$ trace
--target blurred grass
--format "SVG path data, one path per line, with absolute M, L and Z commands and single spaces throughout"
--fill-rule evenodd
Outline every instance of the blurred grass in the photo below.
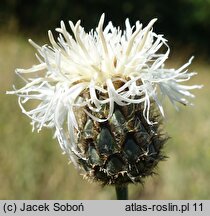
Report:
M 89 183 L 81 177 L 71 164 L 69 166 L 67 157 L 63 155 L 56 140 L 52 139 L 53 131 L 45 129 L 38 134 L 31 132 L 30 120 L 22 114 L 17 102 L 17 97 L 5 94 L 5 90 L 11 90 L 13 83 L 17 83 L 17 78 L 14 73 L 15 68 L 25 68 L 29 67 L 37 62 L 34 56 L 34 49 L 28 44 L 26 39 L 17 35 L 0 35 L 0 64 L 1 68 L 0 89 L 0 99 L 1 103 L 0 122 L 0 199 L 115 199 L 115 193 L 114 188 L 107 186 L 103 188 L 96 184 Z M 144 187 L 137 185 L 130 186 L 130 199 L 210 199 L 210 188 L 209 184 L 210 176 L 210 143 L 209 139 L 210 119 L 210 99 L 209 101 L 210 89 L 209 83 L 210 77 L 210 66 L 200 60 L 193 62 L 191 68 L 200 73 L 190 82 L 196 84 L 203 84 L 206 86 L 201 90 L 194 91 L 197 97 L 194 101 L 195 106 L 191 107 L 181 107 L 180 111 L 176 112 L 169 103 L 166 103 L 167 115 L 165 123 L 165 128 L 168 134 L 172 137 L 166 145 L 165 151 L 169 158 L 165 162 L 161 162 L 157 171 L 158 175 L 147 178 Z M 168 65 L 177 67 L 187 61 L 180 56 L 170 57 L 177 60 L 168 63 Z

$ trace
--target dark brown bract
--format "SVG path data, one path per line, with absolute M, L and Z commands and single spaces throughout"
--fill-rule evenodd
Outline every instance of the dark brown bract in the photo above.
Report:
M 84 171 L 83 173 L 84 177 L 93 180 L 99 181 L 103 184 L 122 184 L 142 182 L 143 178 L 154 173 L 154 169 L 160 160 L 163 160 L 165 157 L 162 152 L 163 145 L 168 138 L 161 131 L 160 118 L 158 112 L 154 110 L 150 112 L 150 121 L 159 123 L 155 124 L 149 125 L 143 115 L 143 105 L 139 104 L 138 105 L 132 104 L 125 106 L 119 106 L 115 104 L 114 112 L 111 118 L 104 122 L 99 122 L 95 121 L 81 111 L 77 118 L 78 118 L 80 132 L 77 136 L 78 147 L 85 159 L 78 158 L 79 167 Z M 104 106 L 103 110 L 98 113 L 99 117 L 106 116 L 108 107 Z

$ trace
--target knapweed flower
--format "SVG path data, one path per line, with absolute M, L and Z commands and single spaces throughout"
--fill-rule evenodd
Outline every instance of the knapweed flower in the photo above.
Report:
M 186 68 L 190 65 L 192 58 L 188 62 L 178 69 L 166 69 L 163 64 L 168 57 L 170 51 L 166 40 L 163 36 L 154 32 L 152 27 L 157 19 L 153 19 L 145 28 L 138 20 L 135 25 L 131 27 L 128 18 L 125 22 L 125 30 L 113 26 L 112 21 L 104 28 L 104 14 L 103 14 L 96 29 L 86 33 L 79 20 L 75 25 L 69 22 L 72 33 L 68 32 L 65 25 L 61 21 L 61 27 L 56 29 L 59 34 L 56 42 L 51 31 L 48 32 L 51 45 L 40 46 L 30 40 L 31 44 L 37 49 L 39 64 L 29 69 L 17 69 L 17 74 L 25 81 L 25 86 L 8 93 L 18 95 L 18 100 L 22 112 L 32 119 L 33 128 L 39 131 L 44 127 L 55 128 L 55 136 L 58 140 L 62 149 L 69 157 L 76 167 L 80 169 L 86 178 L 99 181 L 105 184 L 114 184 L 119 185 L 134 182 L 141 182 L 144 177 L 152 174 L 159 161 L 163 159 L 162 148 L 166 138 L 160 127 L 160 119 L 164 114 L 162 103 L 163 96 L 167 96 L 173 104 L 180 103 L 186 105 L 190 104 L 186 98 L 195 96 L 189 90 L 202 87 L 197 85 L 189 86 L 181 84 L 197 73 L 187 72 Z M 29 110 L 25 108 L 28 101 L 33 101 L 34 108 Z

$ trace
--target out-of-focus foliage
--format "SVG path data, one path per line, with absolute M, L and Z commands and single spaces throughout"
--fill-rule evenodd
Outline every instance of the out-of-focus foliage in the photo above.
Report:
M 113 1 L 103 0 L 35 0 L 31 1 L 25 0 L 1 0 L 0 7 L 0 25 L 4 25 L 10 23 L 15 22 L 21 31 L 26 31 L 31 30 L 36 33 L 44 33 L 49 29 L 53 29 L 58 26 L 61 19 L 65 21 L 69 20 L 76 21 L 80 18 L 84 25 L 88 30 L 94 27 L 98 21 L 100 14 L 105 12 L 107 16 L 107 20 L 112 20 L 117 25 L 122 25 L 126 17 L 128 17 L 134 22 L 139 19 L 145 24 L 152 18 L 157 17 L 159 20 L 156 27 L 160 33 L 163 31 L 167 38 L 175 40 L 180 43 L 186 44 L 197 45 L 194 47 L 201 49 L 210 49 L 207 43 L 210 37 L 210 0 L 176 0 L 172 1 L 164 0 L 117 0 Z
M 172 138 L 168 141 L 165 151 L 169 157 L 166 162 L 161 163 L 157 171 L 158 175 L 147 179 L 143 191 L 141 185 L 130 186 L 130 199 L 210 199 L 209 181 L 210 177 L 210 143 L 209 138 L 210 118 L 209 111 L 210 103 L 209 99 L 210 91 L 209 83 L 210 77 L 210 66 L 207 62 L 199 61 L 198 58 L 204 49 L 210 52 L 210 0 L 176 0 L 172 1 L 164 0 L 117 0 L 113 1 L 103 0 L 10 0 L 0 0 L 0 64 L 1 68 L 0 91 L 1 110 L 0 115 L 0 186 L 0 199 L 115 199 L 115 193 L 113 187 L 102 188 L 96 184 L 91 184 L 83 179 L 74 168 L 73 165 L 67 165 L 68 160 L 66 156 L 61 154 L 61 150 L 56 140 L 52 139 L 53 131 L 45 129 L 39 133 L 32 133 L 28 118 L 22 114 L 18 106 L 17 97 L 4 94 L 7 90 L 11 90 L 14 83 L 18 85 L 21 80 L 14 73 L 15 68 L 27 68 L 37 63 L 34 53 L 34 49 L 28 44 L 26 38 L 22 33 L 29 33 L 31 38 L 37 42 L 41 41 L 40 35 L 45 34 L 48 29 L 53 29 L 58 26 L 61 19 L 67 24 L 68 19 L 74 22 L 80 19 L 87 30 L 95 27 L 101 14 L 105 11 L 107 20 L 112 20 L 115 25 L 123 25 L 125 18 L 129 17 L 132 24 L 138 19 L 145 24 L 154 17 L 158 17 L 158 22 L 154 25 L 155 32 L 162 33 L 167 37 L 173 50 L 174 41 L 187 45 L 194 45 L 193 50 L 198 50 L 199 54 L 194 60 L 190 70 L 200 72 L 191 82 L 194 84 L 204 84 L 204 88 L 195 92 L 195 107 L 181 107 L 179 113 L 166 103 L 167 109 L 165 123 L 165 129 Z M 177 68 L 186 61 L 186 46 L 182 46 L 183 48 L 172 53 L 173 62 L 168 62 L 169 66 Z

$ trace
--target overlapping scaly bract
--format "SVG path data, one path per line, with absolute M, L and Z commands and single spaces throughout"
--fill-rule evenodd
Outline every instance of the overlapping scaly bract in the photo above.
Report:
M 77 113 L 78 115 L 79 129 L 80 133 L 76 135 L 79 150 L 85 159 L 77 158 L 77 163 L 82 171 L 83 177 L 93 181 L 98 181 L 104 184 L 110 184 L 119 185 L 131 183 L 143 183 L 145 177 L 153 174 L 159 161 L 165 159 L 165 157 L 162 150 L 167 137 L 161 129 L 161 124 L 148 124 L 143 115 L 143 108 L 142 104 L 132 104 L 125 106 L 120 106 L 115 104 L 113 115 L 109 120 L 100 123 L 92 119 L 81 110 Z M 154 121 L 160 121 L 159 112 L 153 110 L 149 118 Z M 105 105 L 102 111 L 96 115 L 99 117 L 105 117 L 107 108 Z

